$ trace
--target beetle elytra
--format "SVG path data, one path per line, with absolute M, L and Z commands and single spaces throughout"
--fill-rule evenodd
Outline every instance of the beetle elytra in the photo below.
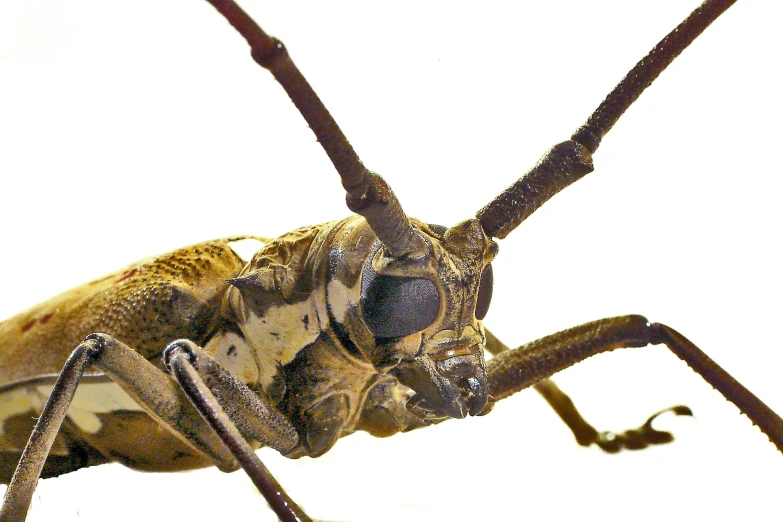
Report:
M 7 255 L 3 317 L 129 261 L 214 236 L 250 232 L 271 235 L 344 215 L 343 198 L 332 169 L 277 84 L 248 61 L 244 46 L 207 6 L 187 1 L 173 6 L 168 23 L 146 3 L 113 17 L 109 9 L 86 5 L 68 24 L 55 5 L 45 5 L 48 45 L 36 33 L 30 77 L 7 68 L 15 90 L 4 96 L 3 114 L 14 107 L 19 119 L 4 118 L 4 169 L 15 195 L 2 209 L 7 239 L 19 254 Z M 780 46 L 769 26 L 775 15 L 773 1 L 736 5 L 681 56 L 626 114 L 596 155 L 596 171 L 554 199 L 501 245 L 495 279 L 499 280 L 487 324 L 513 344 L 529 340 L 585 320 L 636 311 L 682 330 L 777 411 L 782 411 L 776 369 L 780 354 L 775 330 L 780 282 L 774 122 L 780 119 L 779 90 L 763 56 Z M 392 184 L 409 214 L 449 225 L 471 214 L 529 166 L 549 146 L 571 132 L 638 58 L 693 7 L 654 5 L 661 19 L 597 2 L 573 17 L 586 26 L 568 29 L 551 13 L 400 12 L 410 49 L 383 50 L 400 26 L 389 21 L 390 14 L 344 8 L 355 15 L 366 28 L 357 28 L 354 16 L 278 14 L 252 3 L 246 6 L 270 32 L 283 40 L 366 162 Z M 708 498 L 716 512 L 753 510 L 772 505 L 771 485 L 764 484 L 781 459 L 737 412 L 662 347 L 600 356 L 557 378 L 590 420 L 601 428 L 631 428 L 653 411 L 682 401 L 697 412 L 696 435 L 686 435 L 682 442 L 614 459 L 574 446 L 567 431 L 533 392 L 501 403 L 492 415 L 374 442 L 354 435 L 313 465 L 324 470 L 319 481 L 297 461 L 290 476 L 273 468 L 299 502 L 308 505 L 296 482 L 340 484 L 335 495 L 346 495 L 322 516 L 378 520 L 388 515 L 372 509 L 351 517 L 347 504 L 388 505 L 406 514 L 406 503 L 455 510 L 467 519 L 464 505 L 446 506 L 453 492 L 437 495 L 436 478 L 458 476 L 468 463 L 497 478 L 517 459 L 520 471 L 514 490 L 529 491 L 525 513 L 540 509 L 552 514 L 550 469 L 566 490 L 574 492 L 569 503 L 594 503 L 609 520 L 632 510 L 614 497 L 666 513 L 676 484 L 705 484 L 688 488 L 688 498 Z M 608 34 L 608 44 L 591 44 L 588 73 L 570 72 L 564 65 L 551 65 L 583 47 L 579 31 Z M 637 473 L 649 486 L 633 493 L 600 497 L 618 473 Z M 345 462 L 358 446 L 377 443 L 373 466 L 365 468 Z M 62 519 L 78 511 L 87 519 L 90 504 L 102 502 L 74 492 Z M 47 482 L 83 485 L 81 477 L 94 475 L 100 483 L 101 466 Z M 503 432 L 518 441 L 530 437 L 530 444 L 487 451 Z M 254 495 L 220 494 L 219 512 L 236 508 L 237 496 L 260 502 Z M 747 506 L 730 500 L 747 486 L 762 505 Z M 244 115 L 211 102 L 229 91 Z M 76 47 L 76 36 L 92 35 L 100 50 Z M 737 482 L 716 475 L 735 461 Z M 143 494 L 133 489 L 115 494 L 115 504 Z M 486 508 L 508 513 L 519 501 Z M 488 443 L 467 450 L 463 441 L 486 439 Z M 436 453 L 452 456 L 452 463 L 434 464 Z M 157 43 L 142 27 L 150 27 L 166 41 Z M 176 41 L 169 26 L 179 16 Z M 19 95 L 26 94 L 26 109 L 19 110 Z M 636 236 L 632 249 L 620 240 Z M 403 479 L 389 478 L 397 465 Z M 145 503 L 160 492 L 143 492 Z M 567 8 L 551 2 L 555 14 Z

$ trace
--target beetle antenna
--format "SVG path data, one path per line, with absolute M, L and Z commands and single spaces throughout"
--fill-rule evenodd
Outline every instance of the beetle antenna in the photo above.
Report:
M 586 122 L 572 135 L 570 140 L 556 145 L 545 154 L 534 167 L 476 214 L 486 234 L 491 237 L 504 238 L 539 207 L 559 192 L 593 170 L 592 155 L 597 149 L 601 140 L 642 93 L 685 48 L 691 43 L 716 19 L 737 0 L 707 0 L 687 17 L 684 21 L 659 42 L 621 81 L 603 101 Z
M 258 64 L 267 69 L 282 86 L 306 121 L 338 172 L 346 192 L 346 203 L 350 210 L 364 217 L 388 252 L 395 258 L 426 250 L 426 245 L 423 240 L 413 229 L 398 200 L 385 180 L 365 167 L 339 127 L 310 85 L 293 62 L 281 41 L 267 34 L 232 0 L 208 0 L 246 40 L 251 48 L 251 55 Z

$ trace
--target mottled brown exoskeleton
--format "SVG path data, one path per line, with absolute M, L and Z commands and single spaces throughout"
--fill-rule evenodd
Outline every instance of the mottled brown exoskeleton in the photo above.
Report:
M 638 261 L 636 255 L 629 255 L 629 254 L 636 254 L 638 250 L 641 258 L 649 255 L 648 253 L 658 254 L 660 257 L 667 257 L 659 253 L 662 251 L 657 243 L 650 243 L 649 237 L 645 236 L 643 241 L 638 239 L 638 244 L 634 243 L 632 249 L 627 248 L 628 243 L 624 240 L 620 242 L 617 237 L 619 235 L 613 232 L 617 229 L 610 226 L 587 228 L 593 237 L 586 242 L 588 245 L 584 247 L 573 246 L 567 250 L 567 253 L 559 255 L 550 251 L 555 249 L 555 246 L 546 247 L 546 250 L 536 249 L 535 246 L 528 243 L 528 248 L 515 257 L 513 265 L 517 271 L 515 275 L 522 280 L 520 288 L 524 289 L 524 295 L 518 295 L 523 290 L 517 289 L 513 292 L 516 294 L 516 300 L 505 305 L 505 308 L 513 308 L 520 311 L 514 313 L 511 319 L 507 320 L 508 326 L 504 326 L 504 328 L 509 328 L 509 331 L 517 330 L 517 329 L 528 329 L 532 327 L 523 323 L 528 321 L 528 317 L 531 317 L 532 314 L 533 318 L 530 319 L 531 322 L 535 322 L 539 324 L 532 330 L 525 330 L 527 332 L 525 335 L 514 333 L 513 337 L 517 343 L 530 338 L 535 338 L 568 325 L 575 324 L 606 315 L 614 315 L 625 311 L 644 311 L 651 319 L 660 319 L 681 329 L 686 334 L 693 335 L 687 325 L 681 321 L 679 322 L 671 317 L 669 314 L 657 313 L 653 311 L 645 304 L 647 300 L 644 296 L 641 296 L 638 306 L 633 304 L 617 304 L 616 307 L 607 313 L 601 311 L 595 311 L 592 302 L 597 298 L 593 296 L 608 290 L 615 283 L 611 279 L 615 274 L 610 272 L 610 275 L 604 275 L 601 278 L 604 282 L 598 287 L 599 292 L 596 292 L 594 288 L 592 292 L 575 290 L 573 296 L 569 288 L 566 288 L 570 283 L 564 283 L 561 290 L 559 283 L 553 288 L 553 283 L 548 283 L 549 291 L 561 296 L 559 300 L 581 300 L 582 301 L 588 300 L 584 296 L 589 294 L 590 303 L 583 303 L 584 315 L 572 319 L 564 319 L 563 322 L 553 323 L 552 326 L 538 326 L 541 325 L 542 320 L 537 317 L 544 314 L 539 311 L 537 315 L 535 310 L 535 306 L 530 313 L 523 312 L 521 307 L 525 307 L 528 304 L 520 301 L 523 299 L 528 299 L 530 295 L 536 293 L 534 290 L 529 289 L 532 285 L 536 285 L 540 282 L 538 280 L 543 278 L 539 275 L 541 272 L 534 268 L 528 268 L 538 261 L 532 258 L 550 258 L 549 263 L 562 263 L 561 260 L 568 258 L 568 262 L 558 266 L 562 266 L 566 268 L 566 270 L 557 271 L 557 278 L 566 278 L 571 277 L 570 273 L 572 270 L 584 270 L 583 268 L 574 266 L 580 264 L 588 262 L 580 257 L 589 257 L 593 251 L 588 249 L 591 246 L 594 247 L 598 252 L 597 255 L 605 258 L 604 263 L 614 262 L 613 257 L 622 257 L 622 264 L 637 265 Z M 673 390 L 673 398 L 659 398 L 651 406 L 636 405 L 630 409 L 631 414 L 626 422 L 627 426 L 622 421 L 616 420 L 618 412 L 612 412 L 612 414 L 607 417 L 606 423 L 601 423 L 590 416 L 589 418 L 602 426 L 607 423 L 613 423 L 613 427 L 617 428 L 625 428 L 640 422 L 656 409 L 682 401 L 696 408 L 700 424 L 706 421 L 707 414 L 701 412 L 704 410 L 691 403 L 691 401 L 687 400 L 687 397 L 683 398 L 677 393 L 677 389 Z M 435 451 L 436 447 L 438 451 L 450 451 L 442 446 L 448 443 L 448 438 L 467 437 L 467 430 L 469 427 L 464 426 L 465 423 L 448 423 L 442 426 L 422 431 L 421 433 L 414 433 L 404 437 L 394 437 L 390 441 L 384 456 L 384 461 L 390 460 L 393 461 L 399 459 L 395 457 L 390 457 L 389 452 L 396 451 L 398 439 L 403 439 L 403 443 L 407 438 L 423 436 L 430 430 L 436 431 L 437 433 L 442 433 L 441 429 L 452 428 L 452 426 L 448 426 L 450 424 L 456 425 L 456 429 L 460 430 L 453 436 L 440 436 L 436 437 L 435 442 L 421 442 L 420 445 L 426 448 L 422 455 L 429 459 Z M 456 206 L 458 207 L 457 210 L 445 209 L 445 212 L 454 212 L 452 217 L 443 218 L 442 223 L 456 223 L 460 219 L 475 211 L 477 204 L 472 204 L 472 198 L 474 197 L 471 193 L 484 189 L 474 188 L 473 187 L 467 192 L 470 192 L 466 194 L 464 188 L 455 188 L 451 195 L 443 198 L 450 201 L 456 201 Z M 175 209 L 172 209 L 172 216 L 167 213 L 159 218 L 161 221 L 166 223 L 178 223 L 182 221 L 198 219 L 200 211 L 195 212 L 194 217 L 185 204 L 184 208 L 178 204 Z M 227 185 L 236 187 L 234 193 L 229 194 L 230 189 L 227 190 L 227 199 L 241 203 L 237 206 L 242 206 L 246 197 L 245 187 L 250 186 L 240 176 L 237 176 L 237 180 L 234 182 L 230 182 Z M 488 455 L 482 455 L 480 449 L 471 447 L 469 451 L 465 451 L 464 442 L 460 445 L 462 448 L 459 459 L 464 459 L 468 455 L 471 455 L 469 466 L 479 465 L 474 463 L 474 460 L 498 460 L 499 458 L 494 451 Z M 509 290 L 512 290 L 509 276 L 502 280 L 499 274 L 496 274 L 496 279 L 499 281 L 503 281 L 496 290 L 496 295 L 493 302 L 490 319 L 492 320 L 491 325 L 501 321 L 493 318 L 499 313 L 499 308 L 503 308 L 504 305 L 499 305 L 498 295 L 505 287 L 509 287 Z M 255 231 L 260 230 L 262 233 L 267 233 L 267 228 L 257 226 L 254 221 L 264 210 L 256 208 L 252 210 L 252 212 L 248 214 L 248 219 L 240 220 L 247 223 L 241 226 L 240 231 Z M 569 194 L 571 191 L 578 190 L 581 184 L 595 183 L 590 181 L 594 177 L 598 179 L 603 175 L 603 162 L 609 160 L 610 152 L 600 152 L 596 173 L 588 177 L 585 181 L 582 181 L 564 194 Z M 604 393 L 608 387 L 610 390 L 617 390 L 618 388 L 624 392 L 627 389 L 623 387 L 618 382 L 623 377 L 622 375 L 612 374 L 610 377 L 600 377 L 601 384 L 595 384 L 598 389 L 604 388 Z M 488 177 L 491 173 L 494 179 L 496 177 L 503 180 L 497 182 L 495 187 L 491 187 L 492 190 L 487 190 L 487 195 L 479 203 L 487 202 L 503 186 L 509 182 L 509 177 L 514 177 L 516 174 L 511 175 L 507 172 L 495 175 L 494 172 L 487 174 Z M 515 247 L 512 245 L 516 241 L 525 243 L 522 230 L 525 230 L 525 226 L 517 231 L 514 237 L 509 241 L 504 241 L 502 245 L 502 255 L 498 258 L 498 264 L 505 256 L 514 256 L 509 250 Z M 636 161 L 630 163 L 626 167 L 623 168 L 623 177 L 628 179 L 628 186 L 632 186 L 634 182 L 636 182 L 637 170 L 647 167 L 647 165 L 639 165 L 638 154 Z M 409 214 L 435 220 L 440 218 L 443 213 L 439 211 L 437 216 L 431 217 L 428 214 L 431 212 L 422 205 L 421 210 L 409 208 L 408 198 L 405 195 L 399 195 Z M 503 416 L 496 413 L 479 422 L 477 427 L 481 431 L 480 426 L 485 423 L 494 422 L 495 417 L 515 416 L 524 417 L 523 409 L 518 407 L 508 408 L 505 409 L 506 413 Z M 547 428 L 547 426 L 542 426 L 541 424 L 533 422 L 528 423 L 524 433 L 524 435 L 514 437 L 524 441 L 529 435 L 535 435 L 529 431 L 548 433 L 553 430 Z M 204 237 L 228 235 L 236 230 L 236 226 L 230 229 L 226 229 L 224 232 L 219 233 L 204 233 L 203 231 L 198 235 L 191 238 L 186 237 L 178 243 L 186 244 L 188 242 L 193 242 Z M 682 304 L 676 301 L 682 301 L 687 291 L 676 289 L 676 291 L 669 291 L 668 307 L 682 306 Z M 633 396 L 633 399 L 636 399 L 636 386 L 628 390 L 627 393 L 613 393 L 608 397 L 605 394 L 600 401 L 615 403 L 624 397 L 618 397 L 617 395 Z M 592 361 L 594 363 L 591 370 L 585 370 L 589 374 L 588 378 L 595 380 L 595 371 L 600 371 L 599 368 L 603 364 L 610 362 L 606 360 L 611 359 L 616 356 L 599 358 L 597 361 Z M 742 345 L 742 351 L 755 349 L 754 342 L 743 340 L 735 342 L 719 341 L 718 344 L 729 344 L 733 347 Z M 690 175 L 698 178 L 702 178 L 703 174 L 692 169 L 684 168 L 677 181 L 679 183 L 685 183 L 686 179 Z M 659 395 L 668 392 L 669 390 L 660 390 L 660 381 L 665 382 L 668 388 L 668 373 L 666 373 L 666 377 L 661 378 L 659 375 L 648 387 L 654 388 Z M 586 207 L 585 211 L 576 210 L 580 222 L 583 219 L 587 219 L 588 215 L 595 212 L 594 208 L 597 204 L 595 199 L 592 200 L 592 204 Z M 128 259 L 136 257 L 138 252 L 126 253 L 123 258 L 108 265 L 103 269 L 104 272 L 116 266 L 122 265 Z M 378 168 L 394 186 L 398 193 L 400 190 L 395 182 L 395 177 L 392 172 L 400 169 L 391 170 L 391 167 Z M 658 267 L 650 267 L 647 270 L 644 269 L 636 269 L 633 272 L 639 279 L 653 277 L 654 270 Z M 417 489 L 415 486 L 409 487 L 406 481 L 406 488 L 393 494 L 396 497 L 411 497 L 411 495 L 416 495 L 418 493 L 413 490 Z M 597 99 L 599 99 L 605 93 L 614 81 L 615 78 L 611 76 L 605 80 L 606 84 L 602 90 L 597 93 L 593 98 L 592 105 L 594 106 Z M 559 242 L 565 242 L 568 243 L 570 241 L 572 245 L 578 244 L 578 241 L 582 240 L 579 236 L 586 236 L 587 232 L 570 232 L 572 235 L 567 242 L 565 239 L 561 239 Z M 497 428 L 487 428 L 483 435 L 488 439 L 487 446 L 496 442 L 494 434 L 498 431 Z M 285 35 L 288 45 L 295 45 L 287 30 L 270 27 L 270 30 L 275 34 Z M 716 331 L 723 328 L 728 320 L 718 320 L 712 317 L 708 323 L 711 327 L 714 328 Z M 656 197 L 650 196 L 649 191 L 655 189 L 656 187 L 645 186 L 643 191 L 640 191 L 637 196 L 632 198 L 635 200 L 641 200 L 648 197 Z M 332 209 L 324 213 L 324 218 L 306 219 L 303 222 L 319 222 L 332 217 L 336 212 Z M 66 288 L 70 283 L 67 284 L 59 282 L 59 274 L 58 274 L 58 282 L 49 284 L 51 294 L 53 289 L 55 291 Z M 298 220 L 286 223 L 286 225 L 278 230 L 281 232 L 294 228 L 302 223 Z M 601 151 L 606 150 L 606 147 L 612 142 L 612 139 L 616 138 L 621 139 L 619 130 L 611 134 L 611 139 L 607 139 L 604 145 L 602 145 Z M 444 475 L 448 477 L 454 477 L 455 473 L 458 473 L 459 469 L 465 469 L 467 465 L 462 461 L 459 467 L 454 468 L 450 473 L 447 470 Z M 557 134 L 553 133 L 547 141 L 547 144 L 560 140 L 562 135 L 562 124 Z M 659 28 L 657 33 L 649 38 L 649 41 L 642 43 L 642 49 L 649 47 L 651 42 L 657 39 L 662 30 Z M 371 164 L 374 168 L 376 166 L 373 161 L 367 157 L 364 151 L 364 145 L 355 144 L 359 151 L 362 151 L 363 156 L 368 164 Z M 294 57 L 303 69 L 307 70 L 308 67 L 301 63 L 301 59 L 299 59 L 299 50 L 295 46 L 293 54 Z M 698 340 L 698 344 L 700 344 L 708 348 L 712 354 L 712 342 L 706 341 L 696 337 L 693 338 Z M 634 370 L 622 370 L 629 373 L 643 374 L 648 369 L 644 363 L 635 373 Z M 627 285 L 626 281 L 629 281 L 632 276 L 618 277 L 617 285 L 622 286 Z M 701 308 L 702 305 L 685 303 L 686 308 L 689 308 L 691 312 L 699 312 L 699 310 L 693 310 L 694 308 Z M 117 190 L 115 192 L 118 194 L 126 188 L 133 194 L 134 187 L 117 186 Z M 723 272 L 721 275 L 724 278 L 721 282 L 722 284 L 727 284 L 730 278 L 730 274 Z M 667 164 L 670 169 L 677 170 L 679 165 L 677 161 L 671 162 Z M 647 351 L 664 351 L 660 349 L 652 349 L 636 350 L 632 352 L 639 352 L 638 354 L 641 357 L 643 352 Z M 387 465 L 383 464 L 384 471 L 379 471 L 377 468 L 378 464 L 375 465 L 376 473 L 378 476 L 383 476 L 386 472 L 385 469 Z M 672 192 L 675 192 L 675 189 L 669 188 L 666 197 L 680 197 Z M 600 464 L 596 464 L 597 466 L 611 466 L 614 459 L 609 459 L 609 463 L 605 463 L 606 461 L 602 460 Z M 565 127 L 569 129 L 574 126 L 573 119 L 566 120 Z M 653 227 L 646 227 L 642 225 L 638 227 L 639 230 L 647 230 L 649 233 L 655 230 Z M 553 306 L 549 313 L 552 314 L 565 304 L 558 304 Z M 164 250 L 169 247 L 165 245 L 155 247 L 148 251 Z M 557 198 L 546 207 L 552 209 L 558 199 L 569 196 L 560 196 Z M 672 25 L 672 22 L 676 22 L 676 18 L 672 17 L 671 21 L 667 22 L 661 27 L 665 28 Z M 534 65 L 527 65 L 525 69 L 530 69 L 530 75 L 535 75 Z M 659 176 L 664 174 L 656 173 L 655 176 L 650 176 L 648 180 L 655 180 L 658 183 Z M 421 460 L 414 457 L 417 468 L 425 465 Z M 760 259 L 754 263 L 755 268 L 758 262 L 767 262 L 761 255 L 753 257 Z M 543 145 L 530 154 L 537 155 L 546 147 Z M 573 219 L 569 223 L 569 227 L 571 228 L 583 225 L 581 223 L 574 223 Z M 628 61 L 633 61 L 644 52 L 640 49 L 641 52 L 637 52 Z M 71 283 L 77 283 L 80 280 L 88 279 L 92 274 L 87 274 Z M 664 456 L 664 451 L 655 453 L 657 459 L 667 458 Z M 569 111 L 568 109 L 557 109 L 568 114 L 570 118 L 573 118 L 572 114 L 574 111 Z M 644 474 L 644 468 L 641 464 L 636 468 L 637 473 Z M 435 469 L 426 469 L 427 475 L 438 473 L 438 470 Z M 618 243 L 624 247 L 618 249 L 606 246 Z M 456 178 L 452 183 L 456 187 L 461 184 L 462 180 Z M 592 274 L 588 270 L 580 274 L 583 277 L 590 277 Z M 388 498 L 392 494 L 387 486 L 386 493 L 383 495 L 383 498 Z M 528 460 L 527 458 L 522 457 L 519 460 L 525 463 L 524 469 L 529 467 L 527 465 Z M 401 458 L 403 453 L 406 456 L 411 455 L 410 450 L 401 450 Z M 560 231 L 559 233 L 554 233 L 553 236 L 560 238 L 562 234 L 569 232 Z M 201 184 L 198 177 L 192 177 L 194 184 Z M 705 427 L 704 430 L 708 431 L 710 437 L 714 436 L 719 437 L 720 433 L 714 434 L 710 432 Z M 684 259 L 678 259 L 676 264 L 679 265 L 688 261 Z M 424 472 L 408 472 L 408 475 L 426 474 Z M 589 112 L 592 109 L 592 106 L 587 105 L 583 112 Z M 648 101 L 648 103 L 654 103 L 648 99 L 653 97 L 651 95 L 641 98 Z M 509 146 L 520 147 L 515 139 Z M 406 480 L 408 481 L 416 480 L 418 477 L 408 476 Z M 634 210 L 634 206 L 642 202 L 636 203 L 625 212 L 632 212 Z M 762 397 L 768 397 L 770 394 L 766 394 L 763 391 L 758 391 Z M 486 48 L 480 55 L 484 60 L 487 53 Z M 622 71 L 628 68 L 624 65 L 620 65 L 618 70 Z M 649 154 L 649 146 L 641 152 L 644 154 Z M 468 64 L 475 64 L 476 62 L 475 56 L 473 60 L 468 60 Z M 640 379 L 643 376 L 633 375 L 632 380 Z M 634 279 L 634 284 L 648 284 Z M 207 100 L 199 98 L 204 105 L 208 105 Z M 667 359 L 672 358 L 670 354 L 664 354 L 663 357 Z M 256 16 L 263 20 L 261 13 L 258 10 Z M 567 204 L 573 204 L 575 197 L 570 197 L 570 201 Z M 512 456 L 508 456 L 502 458 L 503 461 L 508 461 Z M 539 215 L 547 216 L 546 212 L 553 213 L 554 210 L 544 211 L 545 213 Z M 548 302 L 547 300 L 550 297 L 542 296 L 543 302 Z M 542 222 L 546 220 L 538 217 L 536 223 Z M 506 161 L 505 165 L 502 168 L 507 170 L 509 161 Z M 82 259 L 81 264 L 90 264 L 92 261 L 88 262 Z M 504 333 L 503 338 L 509 338 L 510 333 Z M 526 63 L 524 59 L 520 58 L 517 63 Z M 356 134 L 356 131 L 346 131 L 350 135 Z M 264 171 L 259 170 L 260 173 L 256 178 L 264 175 Z M 573 88 L 564 89 L 564 92 L 569 93 Z M 448 186 L 444 186 L 441 190 L 443 191 L 449 190 Z M 693 219 L 698 220 L 698 216 L 694 215 L 689 216 Z M 703 268 L 703 265 L 694 265 L 699 267 L 698 270 L 707 269 Z M 685 217 L 681 220 L 684 225 L 688 219 Z M 383 105 L 389 103 L 385 99 L 381 100 Z M 40 274 L 42 271 L 31 271 L 30 273 Z M 672 450 L 671 448 L 666 448 L 666 451 L 676 451 L 676 447 Z M 670 465 L 668 471 L 670 474 L 674 474 Z M 518 124 L 519 127 L 525 127 L 525 122 Z M 560 118 L 562 115 L 553 115 L 552 118 Z M 681 59 L 685 59 L 691 51 L 690 50 Z M 638 288 L 637 293 L 643 293 L 644 290 Z M 578 402 L 587 401 L 589 403 L 591 399 L 583 399 Z M 714 28 L 712 28 L 705 34 L 705 38 Z M 532 227 L 533 220 L 528 223 L 529 228 Z M 339 114 L 338 109 L 332 108 L 335 113 Z M 101 250 L 107 248 L 114 249 L 110 247 L 101 246 Z M 660 488 L 663 487 L 659 482 L 655 485 Z M 75 212 L 83 212 L 81 209 L 74 209 Z M 94 501 L 92 499 L 85 501 L 86 504 Z M 448 168 L 444 168 L 444 172 L 451 172 Z M 708 204 L 709 202 L 701 201 L 699 204 Z M 661 208 L 665 208 L 666 204 L 659 204 Z M 47 256 L 51 256 L 51 249 L 47 252 Z M 99 257 L 103 258 L 105 256 L 101 251 Z M 429 480 L 424 483 L 428 485 L 433 481 Z M 616 203 L 616 199 L 610 201 L 613 205 Z M 516 449 L 511 450 L 514 453 L 521 451 Z M 337 509 L 335 512 L 338 513 L 345 511 Z M 767 182 L 768 173 L 763 178 Z M 685 368 L 684 375 L 688 375 L 688 371 Z M 348 451 L 350 451 L 352 445 L 346 445 L 348 447 Z M 677 364 L 681 365 L 681 363 L 677 363 L 675 360 L 674 366 L 677 367 Z M 210 207 L 210 211 L 207 214 L 214 214 Z M 54 286 L 57 284 L 62 284 L 63 286 L 59 287 Z M 612 184 L 607 181 L 605 187 Z M 616 218 L 613 227 L 617 227 Z M 31 299 L 30 303 L 40 299 Z M 742 439 L 742 444 L 746 444 L 745 439 Z M 647 157 L 644 157 L 644 161 L 642 163 L 646 163 Z M 718 332 L 718 340 L 721 337 L 720 332 Z M 725 131 L 721 133 L 721 136 L 725 136 Z M 414 175 L 414 177 L 422 177 L 422 175 Z M 665 181 L 660 181 L 661 185 L 666 183 Z M 540 469 L 537 469 L 536 473 L 541 473 Z M 597 472 L 598 470 L 591 470 L 591 473 Z M 664 263 L 668 261 L 665 259 L 660 262 Z M 594 61 L 600 61 L 600 58 L 596 58 Z M 646 185 L 650 185 L 652 181 L 647 182 Z M 95 211 L 91 210 L 89 213 L 86 213 L 88 215 Z M 58 267 L 60 262 L 63 262 L 58 258 Z M 528 472 L 524 470 L 521 473 L 526 474 Z M 670 73 L 667 71 L 663 78 Z M 701 227 L 698 230 L 700 234 L 702 231 Z M 82 252 L 86 251 L 81 249 L 76 250 Z M 221 181 L 221 186 L 225 186 L 225 184 Z M 451 147 L 458 150 L 460 147 Z M 57 226 L 51 223 L 48 226 Z M 640 388 L 645 388 L 643 385 L 639 385 Z M 289 480 L 287 482 L 284 480 L 284 483 L 293 482 Z M 319 82 L 313 81 L 317 86 Z M 458 81 L 451 82 L 456 85 Z M 372 106 L 368 101 L 367 106 Z M 691 256 L 690 250 L 687 257 Z M 647 495 L 649 498 L 650 494 L 648 490 Z M 695 82 L 692 78 L 689 82 Z M 154 86 L 159 90 L 160 86 Z M 441 172 L 433 173 L 433 176 Z M 341 197 L 338 194 L 335 197 L 337 198 Z M 464 207 L 467 207 L 467 215 Z M 155 492 L 155 495 L 159 495 L 159 492 Z M 558 100 L 557 105 L 562 103 Z M 203 191 L 204 187 L 202 185 L 201 190 Z M 747 442 L 747 445 L 750 446 L 750 442 Z M 433 502 L 433 505 L 437 505 L 436 502 Z M 630 117 L 631 113 L 625 117 Z M 519 140 L 519 143 L 523 143 L 523 141 Z M 528 148 L 526 143 L 524 148 Z M 567 209 L 563 212 L 567 214 Z M 713 278 L 713 284 L 715 283 L 715 279 Z M 699 294 L 699 290 L 694 293 Z M 637 357 L 637 353 L 632 354 Z M 558 448 L 558 452 L 563 451 Z M 340 48 L 339 44 L 335 47 Z M 206 69 L 203 65 L 199 66 Z M 517 164 L 516 160 L 512 163 Z M 700 245 L 695 248 L 698 250 Z M 98 272 L 102 271 L 99 267 Z M 352 504 L 355 500 L 351 499 Z M 667 133 L 670 132 L 667 127 Z M 145 205 L 146 203 L 141 203 L 141 205 Z M 694 272 L 694 269 L 691 269 L 691 272 Z M 743 275 L 743 277 L 748 277 L 747 275 Z M 723 431 L 723 428 L 717 431 Z M 474 455 L 478 455 L 478 457 L 473 457 Z M 364 482 L 363 480 L 359 480 L 359 482 Z M 357 517 L 361 519 L 366 517 Z M 717 299 L 719 294 L 714 298 Z M 400 148 L 399 144 L 396 148 Z M 419 168 L 412 166 L 411 168 Z M 283 176 L 291 176 L 284 174 Z M 495 333 L 501 334 L 499 331 Z M 273 84 L 273 87 L 278 87 Z M 710 172 L 715 170 L 710 169 Z M 708 190 L 713 190 L 709 187 Z M 134 198 L 131 196 L 131 201 Z M 659 198 L 660 201 L 664 198 Z M 297 209 L 296 212 L 301 212 Z M 727 458 L 723 455 L 722 458 Z M 209 16 L 211 13 L 207 12 Z M 606 205 L 610 203 L 603 203 Z M 535 252 L 534 255 L 530 253 Z M 583 256 L 579 255 L 585 253 Z M 774 400 L 774 393 L 772 394 Z M 728 65 L 724 66 L 728 68 Z M 540 80 L 542 83 L 544 80 Z M 537 122 L 534 126 L 537 126 Z M 726 243 L 730 243 L 726 240 Z M 739 318 L 737 322 L 740 322 Z M 739 351 L 739 348 L 735 348 Z M 599 399 L 595 399 L 597 402 Z M 410 464 L 408 468 L 410 470 Z M 28 282 L 27 285 L 31 284 Z M 745 381 L 744 377 L 742 380 Z M 190 50 L 188 52 L 193 52 Z M 616 72 L 614 74 L 617 76 Z M 577 118 L 579 120 L 581 117 Z M 513 327 L 513 330 L 510 327 Z

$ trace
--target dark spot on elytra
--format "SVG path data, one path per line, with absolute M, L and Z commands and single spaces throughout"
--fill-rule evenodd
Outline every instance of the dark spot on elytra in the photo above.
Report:
M 123 273 L 121 277 L 115 282 L 120 282 L 125 280 L 131 277 L 137 273 L 138 272 L 138 268 L 134 268 L 132 269 L 127 271 Z
M 53 316 L 55 314 L 51 313 L 48 313 L 41 318 L 40 321 L 42 324 L 46 324 Z
M 309 314 L 305 314 L 303 318 L 302 319 L 305 329 L 308 329 L 309 325 Z
M 184 452 L 179 451 L 181 452 L 177 452 L 171 457 L 173 461 L 175 461 L 179 459 L 192 456 L 188 453 Z
M 26 332 L 30 330 L 37 322 L 37 319 L 33 319 L 25 323 L 22 327 L 22 332 Z
M 230 356 L 236 356 L 236 347 L 235 345 L 231 345 L 228 349 L 227 351 L 227 355 Z
M 270 336 L 271 335 L 277 339 L 279 339 L 280 336 L 278 332 L 270 332 Z

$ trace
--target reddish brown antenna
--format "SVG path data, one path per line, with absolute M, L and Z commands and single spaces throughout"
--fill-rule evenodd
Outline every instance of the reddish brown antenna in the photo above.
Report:
M 707 0 L 655 46 L 621 81 L 570 139 L 551 148 L 534 167 L 476 214 L 486 234 L 491 237 L 504 238 L 537 209 L 557 193 L 593 170 L 592 155 L 597 149 L 602 139 L 641 94 L 685 48 L 689 45 L 717 18 L 737 0 Z
M 208 0 L 246 40 L 251 48 L 251 55 L 256 62 L 271 72 L 276 80 L 281 84 L 312 130 L 341 177 L 342 184 L 346 191 L 346 202 L 350 210 L 364 217 L 392 257 L 401 257 L 426 248 L 422 239 L 414 231 L 398 200 L 385 180 L 365 167 L 341 130 L 315 92 L 293 62 L 281 41 L 268 35 L 232 0 Z

